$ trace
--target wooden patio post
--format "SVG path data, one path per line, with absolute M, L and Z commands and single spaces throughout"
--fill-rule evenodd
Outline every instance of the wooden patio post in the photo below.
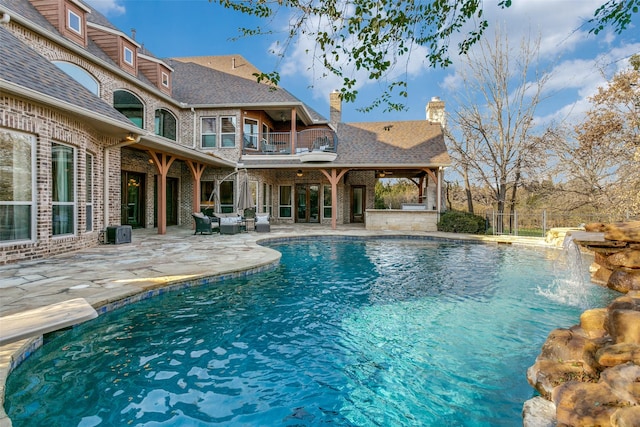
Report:
M 200 184 L 201 178 L 207 166 L 204 164 L 200 163 L 190 160 L 185 160 L 192 174 L 192 177 L 194 181 L 193 187 L 192 202 L 194 212 L 200 212 Z
M 330 173 L 321 169 L 319 170 L 326 176 L 329 181 L 331 185 L 332 197 L 332 228 L 334 231 L 337 227 L 337 185 L 340 180 L 349 169 L 344 169 L 339 172 L 335 169 L 331 169 Z
M 150 150 L 149 153 L 153 160 L 159 173 L 158 176 L 158 195 L 157 193 L 158 207 L 157 217 L 158 225 L 158 234 L 166 234 L 166 206 L 167 202 L 166 197 L 166 180 L 168 171 L 175 159 L 175 158 L 165 153 L 155 152 Z

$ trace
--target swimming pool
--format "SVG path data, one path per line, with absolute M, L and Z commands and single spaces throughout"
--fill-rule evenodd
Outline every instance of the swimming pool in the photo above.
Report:
M 604 306 L 616 295 L 610 291 L 588 283 L 579 287 L 583 297 L 564 292 L 569 275 L 565 268 L 556 269 L 558 251 L 419 240 L 341 240 L 321 239 L 273 244 L 283 255 L 280 266 L 274 271 L 171 293 L 120 309 L 57 336 L 15 370 L 8 378 L 5 407 L 15 426 L 152 426 L 269 425 L 408 426 L 480 426 L 521 425 L 522 403 L 535 393 L 524 376 L 551 329 L 575 324 L 585 306 Z

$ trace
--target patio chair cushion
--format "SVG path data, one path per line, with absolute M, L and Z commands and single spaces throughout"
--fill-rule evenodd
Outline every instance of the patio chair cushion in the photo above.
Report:
M 262 214 L 258 213 L 257 215 L 256 213 L 256 224 L 268 224 L 269 222 L 269 214 Z
M 239 224 L 237 223 L 241 222 L 241 218 L 237 216 L 233 216 L 231 217 L 221 217 L 220 220 L 220 225 Z

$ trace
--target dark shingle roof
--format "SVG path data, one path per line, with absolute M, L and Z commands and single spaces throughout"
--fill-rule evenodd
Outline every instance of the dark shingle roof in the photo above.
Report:
M 333 163 L 337 165 L 363 165 L 396 166 L 400 165 L 427 166 L 444 166 L 450 164 L 450 158 L 447 152 L 442 131 L 440 124 L 423 120 L 415 121 L 343 123 L 338 126 L 338 156 Z
M 180 101 L 192 104 L 224 105 L 235 104 L 263 104 L 267 103 L 300 104 L 299 100 L 282 88 L 276 88 L 240 77 L 226 73 L 193 63 L 186 63 L 171 59 L 163 61 L 174 69 L 173 80 L 173 96 Z
M 7 9 L 7 10 L 18 14 L 41 27 L 49 31 L 59 34 L 58 30 L 45 18 L 33 6 L 29 1 L 21 0 L 0 0 L 0 6 Z
M 41 56 L 15 37 L 4 27 L 0 26 L 0 79 L 54 98 L 58 100 L 103 116 L 112 120 L 118 121 L 131 126 L 131 122 L 127 118 L 65 73 L 47 59 Z M 0 91 L 3 86 L 0 82 Z

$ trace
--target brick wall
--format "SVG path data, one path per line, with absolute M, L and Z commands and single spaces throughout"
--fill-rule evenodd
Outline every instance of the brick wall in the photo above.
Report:
M 0 128 L 29 134 L 35 137 L 36 170 L 34 171 L 36 182 L 36 222 L 35 242 L 8 243 L 0 244 L 0 265 L 18 260 L 35 259 L 97 245 L 99 231 L 103 226 L 103 195 L 102 191 L 103 169 L 103 154 L 105 145 L 116 143 L 115 141 L 102 137 L 84 122 L 71 115 L 25 99 L 2 93 L 0 97 Z M 76 165 L 76 189 L 75 193 L 77 225 L 75 235 L 53 236 L 52 219 L 52 180 L 51 151 L 53 143 L 60 143 L 74 148 Z M 86 197 L 85 162 L 87 153 L 93 154 L 93 231 L 86 231 Z

